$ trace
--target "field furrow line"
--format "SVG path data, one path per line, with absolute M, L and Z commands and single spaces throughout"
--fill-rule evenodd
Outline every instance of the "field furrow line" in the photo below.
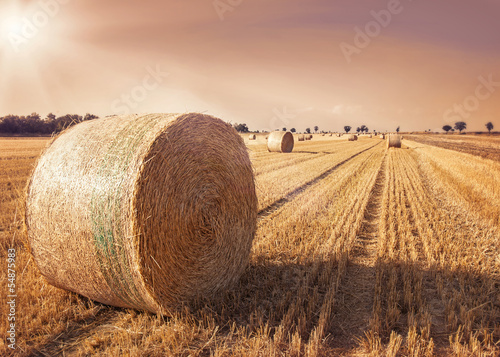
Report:
M 359 152 L 340 162 L 335 165 L 314 178 L 310 180 L 286 194 L 285 196 L 263 208 L 258 212 L 258 216 L 261 218 L 269 215 L 277 210 L 284 205 L 289 202 L 302 192 L 324 179 L 341 166 L 358 156 L 367 151 L 375 147 L 381 143 L 378 143 L 374 145 Z
M 379 225 L 381 216 L 382 196 L 386 182 L 387 153 L 386 153 L 380 163 L 373 185 L 369 191 L 364 209 L 361 213 L 362 222 L 349 256 L 345 273 L 342 279 L 343 283 L 339 285 L 337 304 L 335 310 L 336 314 L 332 323 L 339 326 L 336 337 L 346 341 L 350 347 L 355 346 L 357 339 L 363 337 L 364 332 L 369 328 L 373 305 L 375 285 L 375 268 Z

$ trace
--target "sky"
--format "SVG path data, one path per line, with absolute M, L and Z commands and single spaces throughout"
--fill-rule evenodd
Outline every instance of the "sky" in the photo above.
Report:
M 0 7 L 0 117 L 8 114 L 27 115 L 35 111 L 43 117 L 52 112 L 58 115 L 92 113 L 101 116 L 117 114 L 161 112 L 172 113 L 199 112 L 210 114 L 232 123 L 246 123 L 251 130 L 271 130 L 293 127 L 300 131 L 317 125 L 321 131 L 341 131 L 346 124 L 355 128 L 363 124 L 371 130 L 394 131 L 398 126 L 404 131 L 440 130 L 443 125 L 465 120 L 470 131 L 485 130 L 485 124 L 490 121 L 500 130 L 500 0 L 363 0 L 142 0 L 86 0 L 2 0 Z

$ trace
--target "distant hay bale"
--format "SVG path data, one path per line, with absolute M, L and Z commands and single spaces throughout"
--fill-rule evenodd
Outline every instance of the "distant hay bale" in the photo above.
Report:
M 378 137 L 381 139 L 385 139 L 385 135 L 383 134 L 382 134 Z
M 303 134 L 299 134 L 301 135 L 298 135 L 298 141 L 304 141 L 305 140 L 305 136 Z
M 339 133 L 335 135 L 338 137 L 341 137 L 343 135 Z
M 321 136 L 325 136 L 324 132 L 322 135 L 321 133 Z
M 268 151 L 271 152 L 275 152 L 288 153 L 292 151 L 294 146 L 294 140 L 293 136 L 290 132 L 280 131 L 273 131 L 269 136 L 267 143 Z
M 372 138 L 372 135 L 370 134 L 367 136 L 370 138 Z
M 160 114 L 117 116 L 84 122 L 62 133 L 41 156 L 30 180 L 26 205 L 26 223 L 31 253 L 41 272 L 51 284 L 109 305 L 146 310 L 167 315 L 200 296 L 210 297 L 233 286 L 246 267 L 256 227 L 257 207 L 253 170 L 243 139 L 229 124 L 208 115 L 192 114 Z
M 306 135 L 305 139 L 308 140 L 312 140 L 313 136 L 312 134 L 307 134 L 309 135 Z
M 256 135 L 254 134 L 250 134 L 249 136 L 249 140 L 256 140 Z
M 353 134 L 349 134 L 351 135 L 348 135 L 348 141 L 354 141 L 358 140 L 358 139 L 357 135 Z
M 331 133 L 329 135 L 331 138 L 333 134 Z
M 387 141 L 387 147 L 389 148 L 393 147 L 394 148 L 401 148 L 401 139 L 400 135 L 392 134 L 388 136 Z

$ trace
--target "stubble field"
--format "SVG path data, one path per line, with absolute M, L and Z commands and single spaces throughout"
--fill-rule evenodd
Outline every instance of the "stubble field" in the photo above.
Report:
M 246 141 L 254 167 L 259 201 L 259 222 L 248 268 L 238 285 L 215 301 L 201 301 L 170 318 L 106 306 L 48 285 L 30 257 L 23 229 L 24 188 L 36 159 L 49 141 L 37 139 L 0 139 L 0 226 L 1 288 L 0 355 L 82 355 L 281 356 L 376 355 L 398 356 L 469 355 L 498 356 L 500 350 L 500 161 L 404 139 L 403 149 L 387 149 L 383 139 L 363 137 L 353 143 L 341 138 L 315 136 L 312 141 L 296 142 L 292 154 L 267 153 L 263 136 L 254 141 Z M 7 328 L 7 250 L 16 248 L 16 352 L 11 351 L 5 338 Z M 487 146 L 478 138 L 469 145 Z

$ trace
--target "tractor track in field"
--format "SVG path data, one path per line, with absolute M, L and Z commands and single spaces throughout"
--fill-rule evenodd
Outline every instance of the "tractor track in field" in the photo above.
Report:
M 370 328 L 370 321 L 372 315 L 376 277 L 376 272 L 375 268 L 377 255 L 378 233 L 384 188 L 387 182 L 386 172 L 387 164 L 387 152 L 383 159 L 372 189 L 369 194 L 369 200 L 363 214 L 363 222 L 352 254 L 349 258 L 345 275 L 339 289 L 336 301 L 337 305 L 335 309 L 338 313 L 334 316 L 334 341 L 343 341 L 349 348 L 355 346 L 358 338 L 364 337 L 364 332 Z
M 381 144 L 380 142 L 359 152 L 340 162 L 335 165 L 309 181 L 296 188 L 278 200 L 272 203 L 258 212 L 258 218 L 261 219 L 265 218 L 282 207 L 283 206 L 294 199 L 297 196 L 315 184 L 324 179 L 334 172 L 337 169 L 354 158 L 362 154 L 363 153 L 372 149 Z

